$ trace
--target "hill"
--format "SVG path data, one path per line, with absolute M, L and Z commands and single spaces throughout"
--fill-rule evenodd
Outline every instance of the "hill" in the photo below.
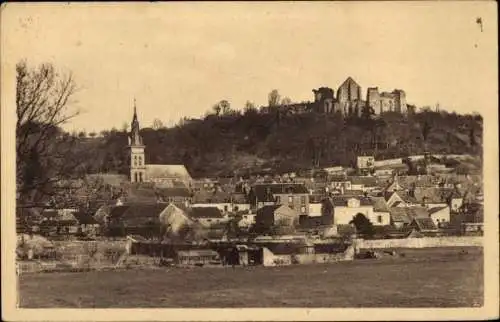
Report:
M 262 113 L 250 109 L 243 114 L 234 112 L 228 115 L 208 115 L 204 119 L 188 120 L 172 128 L 151 129 L 145 128 L 141 130 L 146 149 L 147 163 L 184 163 L 193 176 L 221 176 L 247 173 L 251 171 L 267 169 L 280 172 L 307 168 L 340 165 L 353 166 L 357 155 L 373 155 L 378 159 L 401 157 L 426 152 L 444 154 L 469 154 L 482 157 L 483 124 L 481 115 L 460 115 L 455 113 L 426 111 L 405 115 L 390 112 L 376 117 L 344 118 L 340 115 L 309 113 L 287 115 Z M 127 133 L 118 131 L 105 132 L 104 137 L 82 140 L 80 146 L 88 156 L 86 169 L 90 172 L 113 172 L 126 173 L 128 164 Z

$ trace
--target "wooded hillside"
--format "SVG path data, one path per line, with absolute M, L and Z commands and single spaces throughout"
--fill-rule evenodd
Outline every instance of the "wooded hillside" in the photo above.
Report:
M 143 128 L 141 132 L 146 146 L 146 163 L 184 163 L 193 176 L 208 176 L 244 174 L 251 170 L 269 169 L 280 172 L 307 168 L 337 165 L 354 166 L 357 155 L 372 154 L 378 159 L 401 157 L 425 152 L 482 155 L 482 117 L 478 115 L 461 115 L 444 111 L 438 112 L 427 110 L 405 116 L 397 113 L 386 113 L 378 117 L 344 118 L 340 115 L 326 115 L 311 113 L 287 115 L 261 113 L 254 110 L 247 110 L 244 114 L 234 113 L 227 115 L 207 115 L 204 119 L 188 120 L 172 128 Z M 127 173 L 128 152 L 127 147 L 127 135 L 125 131 L 111 131 L 98 138 L 80 138 L 80 146 L 88 155 L 86 168 L 87 172 L 112 172 Z

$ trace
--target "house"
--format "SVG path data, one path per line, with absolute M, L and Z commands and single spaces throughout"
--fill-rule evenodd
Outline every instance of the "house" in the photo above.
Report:
M 251 208 L 251 206 L 247 199 L 246 195 L 243 193 L 233 193 L 231 196 L 231 207 L 233 212 L 244 211 L 249 211 Z
M 409 225 L 410 228 L 414 229 L 418 232 L 423 233 L 434 233 L 438 231 L 438 229 L 434 222 L 431 218 L 427 217 L 423 218 L 413 218 L 413 219 Z
M 448 204 L 452 212 L 458 212 L 462 206 L 464 201 L 464 199 L 456 189 L 454 189 L 452 193 L 448 196 Z
M 371 222 L 376 222 L 377 224 L 378 225 L 383 226 L 390 225 L 391 219 L 390 212 L 386 202 L 384 198 L 382 197 L 370 197 L 371 200 L 373 205 L 373 214 L 374 220 L 373 220 L 369 218 Z
M 358 155 L 356 164 L 358 169 L 372 169 L 375 165 L 375 160 L 374 156 L 359 156 Z
M 74 209 L 45 209 L 41 214 L 43 218 L 40 224 L 40 232 L 44 235 L 58 236 L 64 235 L 68 236 L 71 235 L 75 235 L 78 231 L 79 226 L 77 220 L 73 214 L 78 210 Z
M 394 169 L 390 168 L 383 168 L 379 169 L 376 169 L 374 172 L 374 176 L 378 178 L 389 177 L 393 176 L 394 172 Z
M 171 203 L 161 212 L 159 216 L 159 220 L 166 234 L 172 238 L 185 237 L 184 234 L 186 230 L 201 229 L 202 225 L 194 218 L 189 215 L 189 209 L 175 204 Z
M 454 213 L 451 220 L 451 225 L 459 230 L 462 234 L 469 235 L 482 235 L 484 228 L 484 206 L 479 203 L 465 203 L 460 209 L 458 213 Z
M 211 225 L 218 224 L 222 222 L 227 221 L 218 207 L 191 207 L 188 212 L 189 217 L 194 220 L 200 223 L 205 227 L 210 227 Z
M 309 192 L 303 184 L 283 183 L 279 184 L 255 184 L 249 195 L 250 202 L 258 209 L 267 205 L 285 205 L 303 215 L 308 215 L 309 207 Z
M 322 169 L 328 173 L 328 175 L 344 175 L 346 174 L 346 170 L 344 167 L 340 166 L 335 166 L 331 167 L 327 167 Z
M 147 237 L 160 237 L 163 233 L 165 228 L 160 219 L 160 218 L 169 206 L 169 204 L 147 203 L 136 203 L 119 206 L 113 206 L 108 216 L 108 234 L 115 236 L 137 235 Z
M 429 187 L 423 188 L 417 187 L 409 190 L 409 195 L 416 199 L 416 204 L 429 208 L 440 207 L 444 207 L 448 205 L 447 200 L 447 191 L 439 188 L 433 187 Z
M 321 202 L 309 203 L 309 207 L 308 216 L 311 217 L 318 217 L 322 216 L 322 202 L 320 201 Z
M 389 209 L 390 213 L 390 222 L 391 226 L 392 226 L 399 229 L 404 227 L 410 224 L 412 219 L 408 214 L 407 212 L 407 208 L 401 207 L 393 207 Z
M 440 228 L 446 226 L 450 221 L 450 207 L 446 206 L 441 206 L 443 207 L 436 207 L 428 209 L 430 218 L 434 221 L 435 225 Z
M 170 203 L 170 202 L 182 205 L 187 207 L 192 201 L 192 195 L 188 188 L 182 185 L 177 185 L 169 187 L 160 187 L 153 183 L 148 182 L 146 183 L 133 183 L 124 188 L 120 196 L 119 200 L 121 204 L 132 204 L 143 203 L 141 204 L 150 203 L 148 204 L 157 203 Z
M 405 207 L 414 206 L 418 204 L 416 198 L 412 197 L 408 192 L 404 191 L 395 191 L 391 193 L 386 193 L 386 201 L 387 205 L 389 208 L 396 207 Z
M 358 177 L 351 177 L 351 188 L 348 190 L 360 190 L 364 192 L 367 192 L 376 189 L 378 185 L 377 184 L 377 180 L 375 177 L 369 176 L 360 176 Z
M 374 214 L 373 209 L 373 205 L 372 201 L 368 198 L 364 197 L 352 197 L 337 196 L 330 198 L 333 205 L 333 225 L 349 225 L 356 215 L 361 214 L 371 221 L 373 225 L 381 225 L 384 220 L 380 218 L 380 223 L 378 219 Z
M 255 220 L 257 230 L 264 232 L 268 231 L 274 227 L 285 227 L 292 228 L 299 224 L 299 214 L 295 211 L 289 207 L 285 205 L 270 205 L 259 208 L 257 211 Z
M 100 225 L 99 224 L 96 220 L 90 213 L 82 211 L 78 211 L 73 214 L 76 219 L 78 222 L 79 227 L 78 229 L 78 233 L 85 235 L 89 235 L 94 236 L 98 234 Z
M 238 223 L 238 227 L 243 228 L 249 228 L 256 223 L 256 214 L 245 212 L 241 215 L 241 218 L 239 222 Z

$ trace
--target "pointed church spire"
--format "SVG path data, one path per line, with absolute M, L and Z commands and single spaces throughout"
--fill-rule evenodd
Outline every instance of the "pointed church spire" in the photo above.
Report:
M 136 100 L 134 96 L 134 110 L 133 119 L 131 125 L 131 134 L 130 132 L 131 140 L 131 145 L 142 145 L 142 139 L 139 132 L 140 129 L 137 114 L 136 104 Z

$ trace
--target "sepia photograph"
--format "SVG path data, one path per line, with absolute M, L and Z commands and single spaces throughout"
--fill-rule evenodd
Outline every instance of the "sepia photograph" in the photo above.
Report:
M 6 320 L 96 320 L 109 319 L 131 320 L 401 320 L 498 318 L 498 85 L 497 4 L 492 1 L 316 1 L 305 2 L 271 1 L 267 2 L 51 3 L 10 3 L 1 6 L 2 280 L 2 305 Z

